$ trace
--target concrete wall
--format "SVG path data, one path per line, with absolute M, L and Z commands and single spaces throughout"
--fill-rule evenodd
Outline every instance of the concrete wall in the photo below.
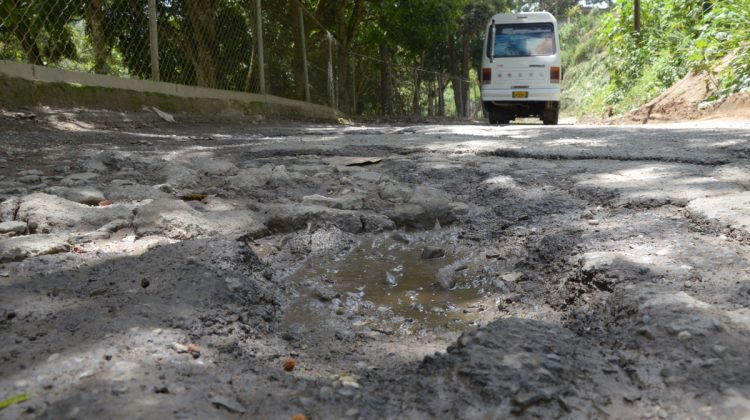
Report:
M 144 80 L 134 80 L 87 73 L 73 72 L 40 66 L 0 60 L 0 107 L 10 108 L 26 106 L 80 107 L 129 111 L 138 111 L 144 106 L 155 106 L 166 111 L 204 113 L 210 114 L 228 113 L 311 120 L 331 121 L 339 117 L 340 113 L 330 107 L 272 96 L 196 87 Z

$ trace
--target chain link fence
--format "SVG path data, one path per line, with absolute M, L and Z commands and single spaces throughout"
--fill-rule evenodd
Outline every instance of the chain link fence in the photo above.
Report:
M 146 79 L 186 85 L 272 95 L 330 106 L 350 115 L 360 115 L 477 117 L 482 114 L 477 77 L 452 77 L 444 72 L 410 66 L 399 62 L 398 51 L 381 51 L 378 57 L 344 47 L 306 8 L 294 0 L 0 0 L 0 59 L 125 78 Z

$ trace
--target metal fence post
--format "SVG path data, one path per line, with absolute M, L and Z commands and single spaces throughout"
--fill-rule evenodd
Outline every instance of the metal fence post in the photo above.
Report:
M 258 55 L 259 75 L 259 91 L 262 95 L 266 93 L 265 76 L 265 59 L 264 55 L 263 32 L 261 0 L 256 0 L 256 23 Z
M 333 64 L 333 53 L 332 49 L 333 39 L 332 35 L 329 33 L 327 34 L 328 42 L 328 86 L 329 102 L 331 107 L 336 108 L 335 97 L 335 93 L 333 83 L 334 83 Z
M 305 98 L 307 102 L 311 102 L 308 70 L 307 52 L 306 45 L 306 40 L 304 22 L 304 14 L 303 9 L 301 5 L 299 5 L 300 34 L 301 42 L 302 56 L 304 72 Z
M 158 34 L 157 19 L 156 0 L 148 0 L 149 22 L 150 48 L 152 80 L 156 81 L 160 80 L 159 62 L 158 49 Z

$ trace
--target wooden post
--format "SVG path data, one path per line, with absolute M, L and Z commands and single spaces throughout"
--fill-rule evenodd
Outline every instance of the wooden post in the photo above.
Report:
M 306 40 L 304 22 L 304 14 L 301 4 L 298 7 L 299 12 L 300 28 L 300 33 L 302 54 L 304 73 L 305 97 L 305 101 L 310 102 L 311 101 L 309 81 Z
M 264 54 L 263 31 L 261 1 L 262 0 L 256 0 L 256 33 L 258 53 L 259 79 L 259 91 L 262 95 L 266 93 L 265 76 L 265 63 Z
M 149 0 L 148 4 L 149 18 L 150 51 L 151 59 L 151 66 L 152 80 L 157 81 L 161 80 L 160 79 L 158 48 L 158 34 L 157 19 L 156 0 Z

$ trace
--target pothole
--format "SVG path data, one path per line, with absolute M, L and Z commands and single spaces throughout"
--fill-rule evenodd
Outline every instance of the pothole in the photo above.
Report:
M 347 322 L 354 327 L 365 327 L 390 334 L 399 331 L 408 333 L 420 329 L 446 328 L 461 329 L 475 321 L 476 315 L 492 304 L 490 295 L 473 281 L 471 272 L 472 256 L 467 249 L 457 244 L 458 233 L 452 229 L 411 235 L 399 234 L 368 237 L 350 252 L 343 256 L 310 260 L 288 278 L 288 282 L 301 291 L 299 299 L 287 310 L 282 322 L 282 327 L 309 331 L 326 324 L 335 325 L 338 321 Z

